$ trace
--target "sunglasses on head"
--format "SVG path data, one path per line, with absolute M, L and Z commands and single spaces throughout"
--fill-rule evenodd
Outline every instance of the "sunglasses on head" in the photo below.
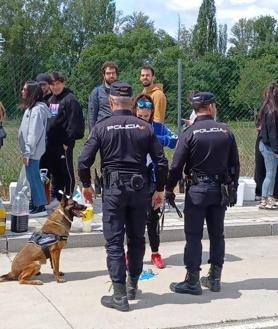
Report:
M 151 102 L 147 100 L 140 100 L 136 102 L 136 107 L 142 109 L 153 109 L 153 105 L 152 102 Z

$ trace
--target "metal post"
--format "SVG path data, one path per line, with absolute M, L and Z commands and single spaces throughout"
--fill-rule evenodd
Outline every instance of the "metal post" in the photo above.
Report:
M 0 54 L 4 53 L 3 52 L 3 46 L 6 40 L 5 39 L 2 35 L 2 33 L 0 33 Z
M 178 133 L 180 133 L 181 129 L 181 109 L 182 105 L 181 101 L 182 95 L 182 66 L 181 59 L 178 59 L 178 90 L 177 105 L 178 117 L 177 121 Z

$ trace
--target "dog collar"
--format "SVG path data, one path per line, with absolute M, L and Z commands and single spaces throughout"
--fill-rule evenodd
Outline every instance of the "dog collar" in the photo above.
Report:
M 61 213 L 59 214 L 61 214 L 67 219 L 70 224 L 72 224 L 72 222 L 66 214 L 60 209 L 57 210 Z

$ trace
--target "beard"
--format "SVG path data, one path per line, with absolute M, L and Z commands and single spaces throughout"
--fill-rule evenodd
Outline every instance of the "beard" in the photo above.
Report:
M 147 81 L 143 81 L 142 83 L 144 87 L 149 87 L 151 84 L 151 82 Z
M 112 78 L 108 80 L 105 79 L 105 83 L 110 86 L 111 84 L 117 80 L 117 79 Z

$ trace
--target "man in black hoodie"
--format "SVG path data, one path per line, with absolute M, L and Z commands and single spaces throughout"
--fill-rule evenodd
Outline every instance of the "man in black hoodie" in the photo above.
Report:
M 57 192 L 60 190 L 65 191 L 69 196 L 73 193 L 75 182 L 73 163 L 73 149 L 75 145 L 75 140 L 83 138 L 85 129 L 82 109 L 80 104 L 71 90 L 65 87 L 65 78 L 60 72 L 53 72 L 50 76 L 50 88 L 53 95 L 48 100 L 49 106 L 52 116 L 48 121 L 47 132 L 47 141 L 45 157 L 48 163 L 47 168 L 49 169 L 51 176 L 51 198 L 60 200 L 62 196 Z
M 52 96 L 52 93 L 50 89 L 50 76 L 46 73 L 41 73 L 37 75 L 36 80 L 39 84 L 43 92 L 43 100 L 48 106 L 48 101 L 51 96 Z

